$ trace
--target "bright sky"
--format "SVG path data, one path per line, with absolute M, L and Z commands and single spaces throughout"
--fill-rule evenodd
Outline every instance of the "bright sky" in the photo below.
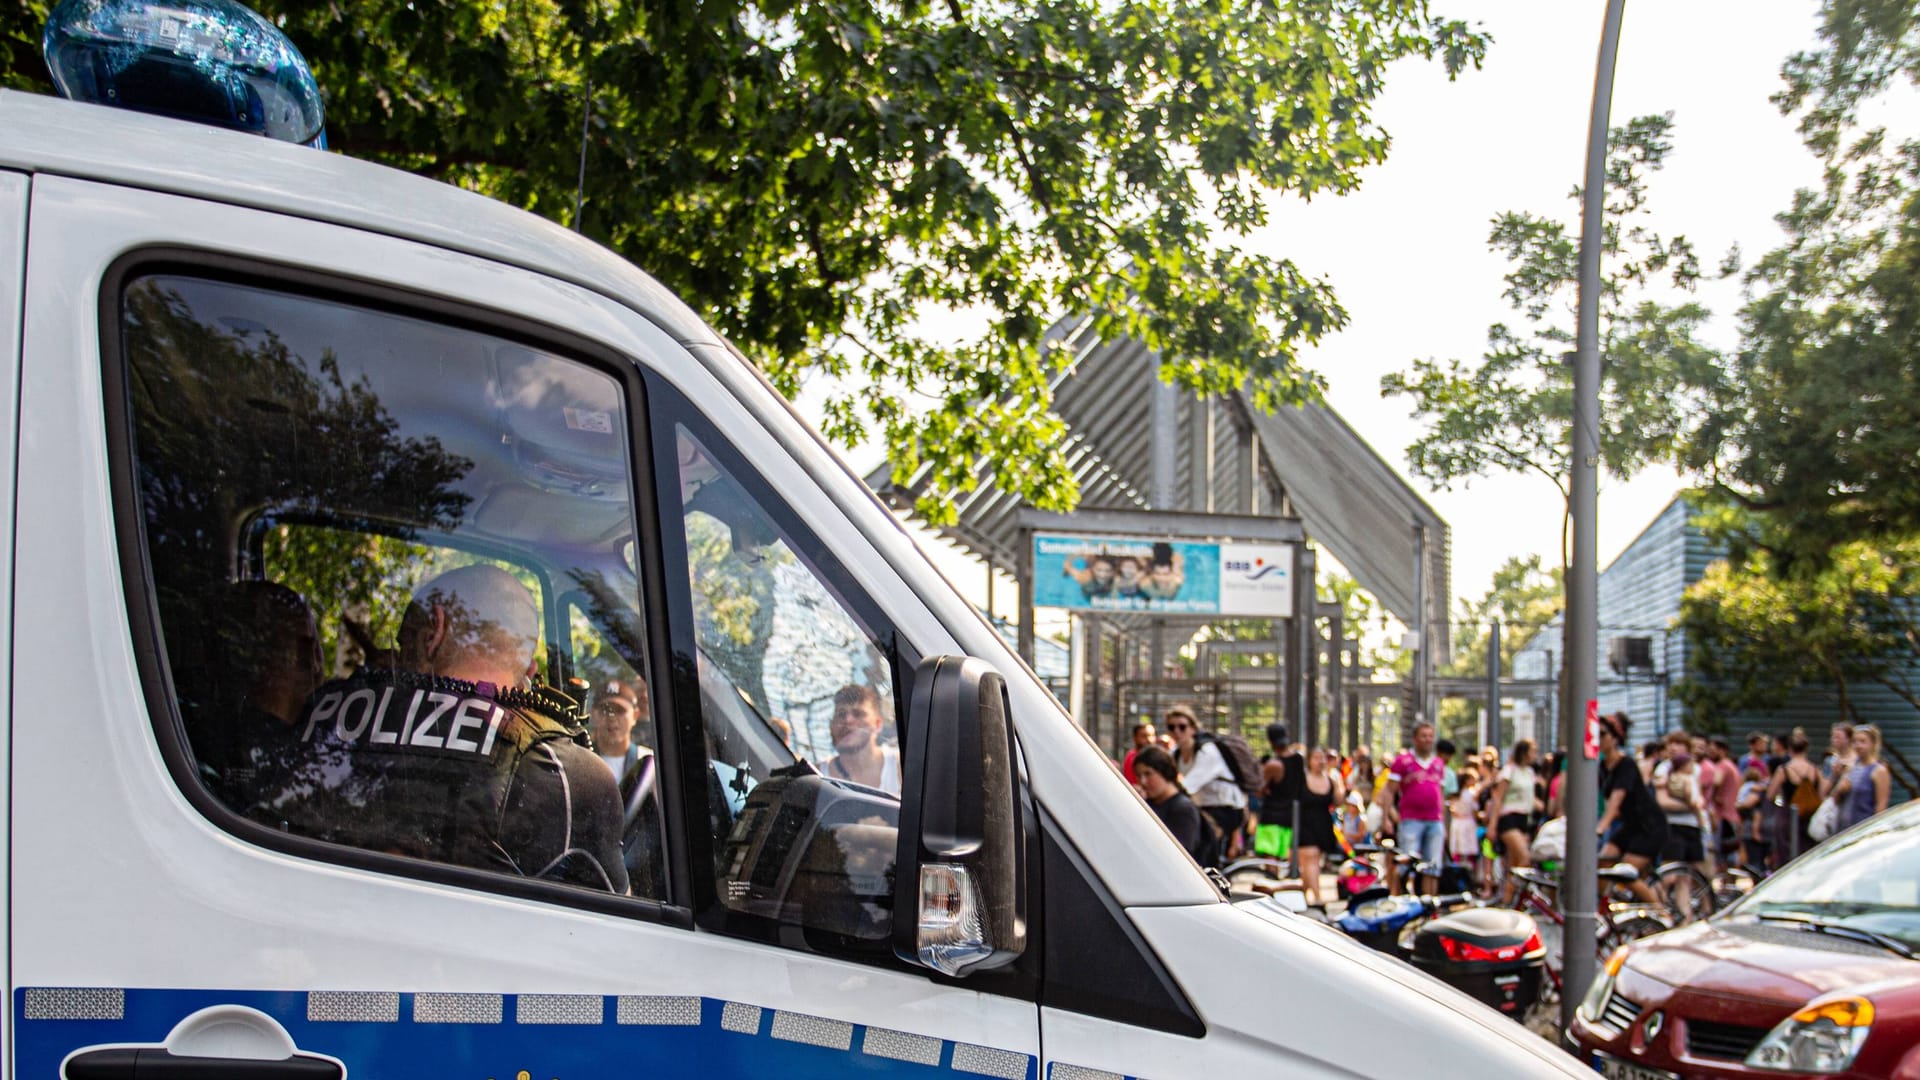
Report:
M 1483 69 L 1449 84 L 1438 65 L 1407 65 L 1394 72 L 1377 114 L 1394 139 L 1388 161 L 1367 173 L 1363 189 L 1351 197 L 1283 206 L 1259 245 L 1333 281 L 1352 323 L 1305 358 L 1329 380 L 1329 402 L 1396 467 L 1407 470 L 1404 448 L 1420 434 L 1403 399 L 1381 399 L 1379 378 L 1419 357 L 1476 359 L 1489 322 L 1517 319 L 1500 298 L 1506 263 L 1484 245 L 1491 217 L 1508 208 L 1555 215 L 1577 227 L 1577 207 L 1567 196 L 1582 173 L 1603 1 L 1592 0 L 1435 0 L 1436 10 L 1480 24 L 1496 38 Z M 1744 0 L 1739 5 L 1636 0 L 1627 4 L 1613 109 L 1614 125 L 1647 113 L 1675 112 L 1675 151 L 1651 185 L 1655 229 L 1692 238 L 1708 270 L 1736 241 L 1750 260 L 1779 241 L 1773 215 L 1787 206 L 1796 187 L 1816 183 L 1819 172 L 1786 118 L 1769 102 L 1785 57 L 1815 45 L 1816 0 Z M 1556 566 L 1561 529 L 1559 496 L 1544 478 L 1501 476 L 1443 493 L 1415 480 L 1453 530 L 1453 596 L 1479 596 L 1509 555 L 1537 553 Z M 1665 470 L 1624 482 L 1603 480 L 1598 527 L 1600 565 L 1606 565 L 1646 526 L 1682 484 Z M 1708 338 L 1721 346 L 1735 343 L 1739 285 L 1728 281 L 1701 291 L 1717 318 Z
M 1309 274 L 1331 279 L 1352 323 L 1304 358 L 1328 379 L 1330 403 L 1394 466 L 1407 473 L 1404 449 L 1420 433 L 1403 400 L 1380 398 L 1379 378 L 1423 356 L 1477 359 L 1488 323 L 1516 318 L 1500 298 L 1505 261 L 1485 248 L 1489 221 L 1501 210 L 1526 209 L 1577 224 L 1577 207 L 1567 196 L 1582 174 L 1603 0 L 1433 0 L 1437 11 L 1481 25 L 1496 38 L 1483 69 L 1449 84 L 1439 63 L 1405 63 L 1393 72 L 1376 114 L 1394 140 L 1387 163 L 1366 171 L 1363 189 L 1349 197 L 1277 206 L 1270 226 L 1245 246 L 1292 259 Z M 1772 217 L 1819 174 L 1788 121 L 1770 103 L 1784 58 L 1815 44 L 1816 0 L 1746 0 L 1736 5 L 1685 0 L 1628 4 L 1613 109 L 1615 126 L 1638 114 L 1675 112 L 1675 151 L 1651 185 L 1655 230 L 1690 236 L 1708 270 L 1737 242 L 1750 261 L 1780 238 Z M 1559 494 L 1542 478 L 1499 476 L 1446 492 L 1414 481 L 1452 528 L 1454 598 L 1483 594 L 1495 569 L 1511 555 L 1534 553 L 1557 566 L 1561 524 Z M 1658 471 L 1624 483 L 1603 478 L 1598 529 L 1601 566 L 1613 559 L 1653 518 L 1682 484 L 1673 474 Z M 1737 281 L 1704 287 L 1700 298 L 1719 315 L 1708 339 L 1724 347 L 1736 341 Z M 984 573 L 978 565 L 929 538 L 926 545 L 940 567 L 976 602 L 984 600 Z M 1004 615 L 1014 613 L 1011 579 L 1001 578 L 994 606 Z

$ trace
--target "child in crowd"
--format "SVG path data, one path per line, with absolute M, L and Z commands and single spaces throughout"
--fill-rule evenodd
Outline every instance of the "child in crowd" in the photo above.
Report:
M 1480 849 L 1479 799 L 1481 791 L 1481 779 L 1479 762 L 1475 761 L 1467 764 L 1459 779 L 1459 789 L 1451 799 L 1448 842 L 1449 862 L 1473 868 Z
M 1750 763 L 1745 770 L 1737 801 L 1740 822 L 1741 852 L 1743 864 L 1749 867 L 1760 867 L 1766 864 L 1768 845 L 1762 829 L 1761 807 L 1764 800 L 1767 787 L 1766 777 L 1759 765 Z

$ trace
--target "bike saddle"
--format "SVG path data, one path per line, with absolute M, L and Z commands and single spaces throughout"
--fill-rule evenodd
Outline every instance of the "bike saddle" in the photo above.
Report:
M 1536 886 L 1555 887 L 1558 883 L 1554 878 L 1540 871 L 1530 868 L 1521 867 L 1511 869 L 1509 874 L 1520 880 Z
M 1613 866 L 1601 868 L 1597 871 L 1597 877 L 1602 880 L 1622 882 L 1630 882 L 1638 880 L 1640 875 L 1637 869 L 1630 864 L 1622 863 Z

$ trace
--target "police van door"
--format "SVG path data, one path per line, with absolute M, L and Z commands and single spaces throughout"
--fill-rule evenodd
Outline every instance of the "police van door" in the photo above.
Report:
M 919 654 L 944 651 L 936 623 L 850 526 L 831 517 L 809 478 L 685 350 L 636 312 L 581 288 L 483 259 L 342 225 L 86 180 L 41 176 L 32 192 L 14 584 L 11 955 L 13 1066 L 19 1076 L 128 1076 L 157 1062 L 251 1058 L 231 1076 L 718 1077 L 957 1073 L 1037 1080 L 1039 1044 L 1031 977 L 939 981 L 891 956 L 889 880 L 899 784 L 897 716 Z M 362 169 L 336 179 L 373 218 L 405 220 Z
M 0 170 L 0 268 L 0 332 L 0 445 L 14 445 L 20 346 L 21 316 L 25 274 L 25 240 L 28 215 L 29 178 L 23 173 Z M 0 471 L 0 527 L 8 535 L 13 534 L 13 470 Z M 0 796 L 11 805 L 6 789 L 10 773 L 6 766 L 9 740 L 0 737 Z M 10 883 L 8 838 L 0 833 L 0 883 Z M 10 609 L 12 601 L 12 574 L 0 576 L 0 610 Z M 0 1027 L 0 1060 L 11 1060 L 8 1028 Z M 0 730 L 4 730 L 11 713 L 11 697 L 0 697 Z M 0 652 L 4 652 L 11 625 L 0 622 Z

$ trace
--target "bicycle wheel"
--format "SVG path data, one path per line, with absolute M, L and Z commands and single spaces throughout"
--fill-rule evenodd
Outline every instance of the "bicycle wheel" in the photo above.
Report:
M 1532 1006 L 1527 1009 L 1520 1021 L 1527 1029 L 1559 1046 L 1562 1037 L 1560 996 L 1557 974 L 1553 978 L 1544 977 L 1544 972 L 1538 997 Z
M 1602 963 L 1620 945 L 1657 934 L 1673 928 L 1674 924 L 1666 914 L 1643 905 L 1642 910 L 1631 912 L 1613 912 L 1609 918 L 1610 926 L 1599 938 L 1599 952 Z
M 1269 877 L 1285 878 L 1289 867 L 1287 861 L 1263 856 L 1256 856 L 1237 859 L 1222 867 L 1222 873 L 1231 879 L 1241 874 L 1257 874 Z
M 1757 878 L 1752 872 L 1742 867 L 1723 867 L 1713 878 L 1713 890 L 1717 909 L 1727 907 L 1750 892 L 1757 883 Z
M 1703 919 L 1713 914 L 1717 906 L 1713 885 L 1702 872 L 1690 863 L 1674 862 L 1660 865 L 1654 873 L 1668 905 L 1679 922 L 1688 923 Z

